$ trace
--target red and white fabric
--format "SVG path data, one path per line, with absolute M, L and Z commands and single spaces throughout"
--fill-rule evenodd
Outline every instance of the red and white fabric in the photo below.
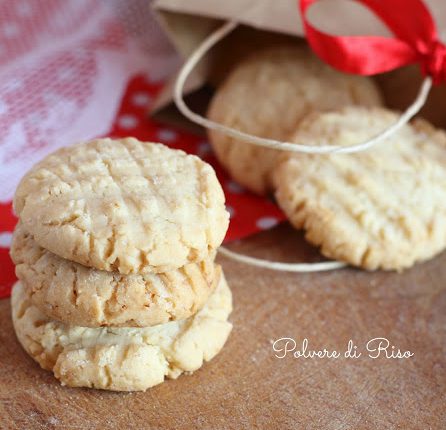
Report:
M 199 155 L 214 166 L 225 191 L 232 219 L 226 240 L 235 240 L 272 227 L 285 217 L 271 201 L 250 194 L 228 178 L 216 161 L 206 140 L 201 137 L 161 125 L 147 117 L 147 111 L 165 79 L 178 65 L 178 59 L 153 17 L 148 0 L 2 0 L 0 4 L 0 298 L 9 296 L 11 286 L 15 280 L 14 269 L 9 254 L 11 235 L 17 220 L 12 211 L 11 201 L 15 188 L 23 174 L 36 162 L 59 147 L 98 136 L 134 136 L 142 140 L 155 141 Z

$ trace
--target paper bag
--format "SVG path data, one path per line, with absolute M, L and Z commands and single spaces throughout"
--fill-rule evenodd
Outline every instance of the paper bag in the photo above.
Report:
M 227 20 L 235 20 L 242 24 L 209 52 L 189 78 L 183 92 L 189 95 L 187 99 L 188 104 L 199 113 L 203 113 L 211 96 L 213 87 L 219 84 L 234 64 L 252 51 L 276 44 L 285 43 L 303 43 L 303 31 L 297 0 L 157 0 L 153 5 L 160 22 L 182 59 L 186 60 L 196 47 L 216 28 Z M 319 28 L 331 34 L 356 35 L 378 35 L 391 36 L 387 28 L 368 10 L 358 3 L 341 0 L 326 0 L 318 3 L 310 10 L 309 19 Z M 404 110 L 415 97 L 422 79 L 418 66 L 414 65 L 377 76 L 376 80 L 383 91 L 387 107 Z M 173 106 L 172 89 L 177 76 L 173 76 L 167 83 L 154 104 L 151 113 L 162 120 L 200 132 L 199 127 L 193 125 L 180 115 Z M 446 85 L 440 85 L 433 89 L 426 105 L 420 114 L 439 126 L 446 127 Z M 445 39 L 446 31 L 446 3 L 442 0 L 425 0 L 435 18 L 441 36 Z

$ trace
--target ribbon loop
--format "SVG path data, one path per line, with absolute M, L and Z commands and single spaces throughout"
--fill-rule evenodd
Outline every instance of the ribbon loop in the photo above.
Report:
M 344 72 L 365 75 L 373 75 L 418 62 L 424 75 L 430 76 L 435 84 L 446 82 L 446 45 L 439 41 L 434 21 L 428 9 L 422 0 L 355 0 L 371 10 L 389 29 L 395 37 L 389 38 L 374 36 L 335 36 L 322 32 L 310 24 L 306 17 L 307 9 L 319 0 L 299 0 L 303 24 L 307 40 L 316 54 L 333 67 Z

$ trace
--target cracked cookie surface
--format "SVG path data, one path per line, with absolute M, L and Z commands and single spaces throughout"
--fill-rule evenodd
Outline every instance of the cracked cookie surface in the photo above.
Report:
M 137 327 L 150 326 L 189 317 L 202 308 L 218 283 L 219 273 L 213 261 L 213 255 L 200 263 L 191 263 L 173 271 L 160 274 L 149 273 L 145 274 L 123 275 L 118 273 L 93 269 L 59 257 L 39 246 L 19 222 L 14 233 L 11 248 L 11 256 L 16 266 L 16 274 L 28 292 L 34 305 L 49 317 L 68 324 L 92 327 L 107 326 L 133 326 Z
M 306 47 L 282 46 L 257 52 L 235 66 L 224 82 L 217 90 L 208 108 L 208 116 L 211 120 L 247 133 L 262 137 L 286 141 L 298 124 L 309 112 L 316 110 L 329 110 L 352 104 L 375 106 L 382 104 L 380 92 L 372 80 L 364 77 L 343 74 L 334 70 L 322 62 Z M 219 160 L 235 180 L 250 190 L 259 194 L 264 194 L 271 190 L 271 174 L 277 158 L 283 151 L 265 148 L 237 140 L 213 130 L 208 130 L 209 139 Z
M 416 120 L 383 142 L 366 151 L 352 154 L 317 155 L 303 154 L 283 154 L 274 173 L 277 201 L 295 228 L 306 230 L 306 240 L 319 247 L 325 256 L 371 270 L 379 268 L 390 270 L 400 270 L 432 257 L 446 247 L 446 134 L 422 120 Z M 293 141 L 310 145 L 350 145 L 362 142 L 376 135 L 397 121 L 399 114 L 380 108 L 349 107 L 335 112 L 313 114 L 305 119 L 294 136 Z
M 171 322 L 147 328 L 90 328 L 66 325 L 49 319 L 38 308 L 33 305 L 28 291 L 18 281 L 13 289 L 11 301 L 14 327 L 18 338 L 27 353 L 45 369 L 52 371 L 62 384 L 75 387 L 87 387 L 119 391 L 143 391 L 163 381 L 165 377 L 176 378 L 183 372 L 193 372 L 215 356 L 223 346 L 233 326 L 227 320 L 232 308 L 231 293 L 222 274 L 219 284 L 204 307 L 193 316 L 185 320 Z
M 14 199 L 14 208 L 24 226 L 38 244 L 60 257 L 102 270 L 130 273 L 165 272 L 205 259 L 221 244 L 228 226 L 229 216 L 225 209 L 224 194 L 212 167 L 195 156 L 158 144 L 141 142 L 133 138 L 114 140 L 106 138 L 63 148 L 48 156 L 27 173 L 18 186 Z

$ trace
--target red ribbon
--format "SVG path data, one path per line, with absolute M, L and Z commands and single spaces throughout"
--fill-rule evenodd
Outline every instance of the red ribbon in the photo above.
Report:
M 300 0 L 300 7 L 304 28 L 308 42 L 317 55 L 333 67 L 344 72 L 363 75 L 372 75 L 388 71 L 408 64 L 419 63 L 424 74 L 432 77 L 434 83 L 446 82 L 446 46 L 439 39 L 434 21 L 429 11 L 422 0 L 355 0 L 370 9 L 389 29 L 394 34 L 394 38 L 375 36 L 333 36 L 318 30 L 310 24 L 306 18 L 307 9 L 319 0 Z

